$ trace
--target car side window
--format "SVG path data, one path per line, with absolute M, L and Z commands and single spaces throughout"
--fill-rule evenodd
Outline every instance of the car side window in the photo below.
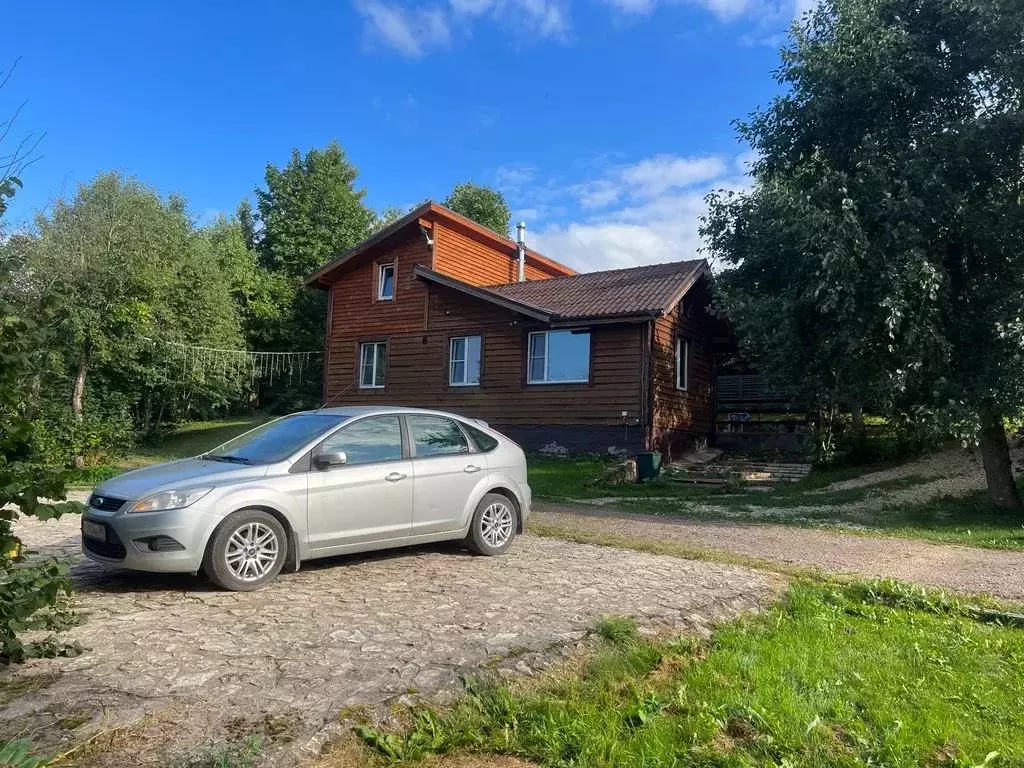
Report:
M 499 444 L 497 440 L 488 434 L 477 428 L 469 424 L 463 424 L 464 429 L 468 432 L 480 451 L 486 453 L 495 449 Z
M 344 427 L 325 439 L 320 448 L 320 453 L 330 453 L 345 452 L 348 465 L 374 463 L 402 459 L 402 449 L 401 424 L 398 416 L 383 415 L 364 418 Z
M 416 457 L 425 457 L 469 453 L 470 449 L 467 439 L 459 427 L 453 420 L 442 417 L 419 415 L 409 415 L 407 418 L 415 450 Z

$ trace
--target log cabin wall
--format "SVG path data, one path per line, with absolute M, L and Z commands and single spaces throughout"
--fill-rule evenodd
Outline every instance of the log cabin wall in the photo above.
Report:
M 326 396 L 334 405 L 357 404 L 401 405 L 443 409 L 484 420 L 531 448 L 554 441 L 572 450 L 601 450 L 613 446 L 637 450 L 643 448 L 646 426 L 643 384 L 645 323 L 592 326 L 589 382 L 580 384 L 526 384 L 527 333 L 546 326 L 465 294 L 413 277 L 414 265 L 432 266 L 431 251 L 421 233 L 416 234 L 351 269 L 331 287 Z M 483 338 L 480 386 L 450 386 L 448 379 L 450 338 L 474 334 Z M 372 341 L 387 341 L 388 370 L 383 389 L 360 389 L 358 382 L 360 344 Z M 377 300 L 377 277 L 381 263 L 396 265 L 395 298 L 389 301 Z
M 651 344 L 652 390 L 652 433 L 649 439 L 652 448 L 660 450 L 666 458 L 674 457 L 707 439 L 712 433 L 715 406 L 714 401 L 713 374 L 714 358 L 708 331 L 713 320 L 706 312 L 711 300 L 707 276 L 702 278 L 670 312 L 654 321 Z M 678 338 L 689 342 L 686 390 L 678 389 L 676 378 L 676 346 Z
M 481 286 L 516 282 L 518 275 L 517 255 L 515 249 L 497 249 L 484 243 L 470 232 L 446 223 L 434 222 L 435 251 L 435 270 L 472 285 Z M 525 272 L 526 280 L 536 280 L 566 274 L 566 272 L 556 270 L 528 257 Z

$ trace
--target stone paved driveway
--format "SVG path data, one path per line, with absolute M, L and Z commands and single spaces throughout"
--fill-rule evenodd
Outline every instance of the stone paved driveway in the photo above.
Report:
M 29 732 L 38 742 L 55 747 L 77 743 L 99 731 L 133 722 L 148 736 L 147 752 L 133 755 L 131 764 L 144 764 L 167 750 L 223 739 L 238 733 L 267 727 L 278 742 L 270 752 L 274 764 L 294 765 L 338 727 L 339 711 L 365 705 L 384 713 L 391 702 L 417 696 L 438 700 L 460 689 L 463 674 L 491 665 L 528 672 L 546 666 L 581 640 L 598 617 L 608 614 L 632 614 L 646 627 L 694 629 L 757 607 L 772 591 L 768 576 L 746 569 L 535 537 L 527 534 L 502 558 L 475 558 L 450 545 L 309 563 L 256 594 L 218 592 L 201 578 L 110 572 L 81 559 L 73 569 L 80 609 L 88 619 L 70 635 L 91 650 L 76 658 L 33 662 L 1 676 L 0 737 Z M 76 552 L 78 519 L 70 517 L 53 523 L 24 522 L 20 531 L 32 547 L 50 552 Z M 2 695 L 13 674 L 49 684 L 12 697 Z M 125 757 L 115 753 L 94 759 L 97 765 L 123 765 Z

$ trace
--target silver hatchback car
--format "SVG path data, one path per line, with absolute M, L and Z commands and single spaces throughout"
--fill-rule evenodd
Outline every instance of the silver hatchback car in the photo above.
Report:
M 96 561 L 125 568 L 158 572 L 204 572 L 217 584 L 229 590 L 255 590 L 271 582 L 284 567 L 297 570 L 302 560 L 446 540 L 463 540 L 472 551 L 484 555 L 502 554 L 522 529 L 530 511 L 531 497 L 523 449 L 481 422 L 439 411 L 385 407 L 339 407 L 296 413 L 262 425 L 202 455 L 132 471 L 100 484 L 91 496 L 82 519 L 83 554 Z

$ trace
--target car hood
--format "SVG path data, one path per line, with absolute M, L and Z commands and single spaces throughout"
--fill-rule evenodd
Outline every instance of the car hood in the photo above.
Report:
M 267 466 L 250 466 L 193 458 L 189 458 L 155 465 L 131 471 L 104 482 L 95 489 L 96 495 L 107 495 L 130 500 L 140 498 L 159 491 L 207 485 L 217 486 L 236 481 L 265 476 L 268 470 Z

